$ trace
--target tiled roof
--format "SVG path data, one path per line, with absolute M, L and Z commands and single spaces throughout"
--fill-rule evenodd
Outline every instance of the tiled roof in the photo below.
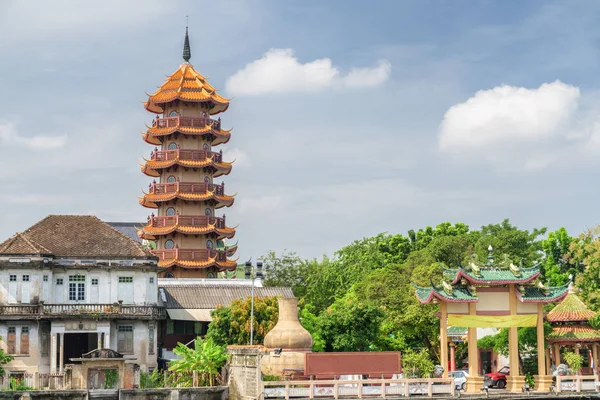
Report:
M 468 328 L 451 326 L 447 328 L 447 335 L 450 336 L 466 336 L 468 332 Z
M 44 255 L 42 254 L 50 255 L 51 251 L 31 239 L 26 238 L 23 234 L 17 233 L 0 245 L 0 254 L 23 255 Z
M 520 301 L 525 302 L 539 302 L 546 303 L 558 301 L 567 295 L 568 288 L 565 284 L 565 286 L 551 287 L 546 287 L 545 290 L 539 287 L 529 286 L 524 287 L 524 293 L 517 292 L 517 296 Z
M 218 228 L 215 224 L 208 224 L 204 226 L 189 226 L 177 224 L 174 224 L 169 226 L 157 227 L 150 225 L 143 226 L 139 232 L 139 235 L 144 238 L 150 240 L 155 240 L 157 236 L 166 235 L 175 232 L 186 234 L 206 234 L 215 233 L 218 239 L 223 239 L 225 238 L 230 239 L 234 237 L 235 233 L 235 228 L 226 227 L 222 228 Z
M 420 287 L 414 284 L 413 285 L 415 289 L 415 293 L 420 302 L 424 304 L 431 302 L 435 298 L 449 302 L 477 302 L 477 297 L 471 294 L 467 288 L 463 286 L 454 286 L 451 294 L 442 289 L 431 287 Z
M 251 296 L 251 286 L 231 286 L 224 284 L 221 286 L 215 285 L 205 286 L 200 284 L 194 285 L 186 284 L 188 285 L 171 285 L 159 286 L 160 290 L 164 292 L 166 299 L 166 308 L 171 309 L 215 309 L 218 305 L 229 306 L 236 299 L 244 299 Z M 286 298 L 294 298 L 291 288 L 285 287 L 254 287 L 254 295 L 259 298 L 279 296 Z
M 161 145 L 162 141 L 158 137 L 165 136 L 169 136 L 175 133 L 180 132 L 190 136 L 205 136 L 210 135 L 213 139 L 211 143 L 214 146 L 226 143 L 231 139 L 231 130 L 215 130 L 211 128 L 210 129 L 186 127 L 173 127 L 171 128 L 149 128 L 147 132 L 142 132 L 142 137 L 147 143 L 155 145 Z
M 561 325 L 559 326 L 554 326 L 552 331 L 547 338 L 549 342 L 600 342 L 600 331 L 594 329 L 588 325 Z
M 159 161 L 151 160 L 146 160 L 146 164 L 141 167 L 142 172 L 149 176 L 154 177 L 160 176 L 160 172 L 158 170 L 172 167 L 174 164 L 185 168 L 205 168 L 210 167 L 214 169 L 213 177 L 218 177 L 224 175 L 228 175 L 231 171 L 232 167 L 232 163 L 226 162 L 217 162 L 210 158 L 206 158 L 203 160 L 187 160 L 177 158 L 170 160 Z
M 482 266 L 478 275 L 473 271 L 466 268 L 452 269 L 445 269 L 444 273 L 452 277 L 452 283 L 455 284 L 459 282 L 463 277 L 471 283 L 480 284 L 486 284 L 491 283 L 498 284 L 521 283 L 531 282 L 540 275 L 539 268 L 535 267 L 527 268 L 523 268 L 519 270 L 519 276 L 515 275 L 511 270 L 507 268 Z
M 587 321 L 596 316 L 595 312 L 588 309 L 588 308 L 579 298 L 575 293 L 569 293 L 564 299 L 564 300 L 555 307 L 547 314 L 546 319 L 550 322 L 586 321 Z
M 207 82 L 206 78 L 196 71 L 191 64 L 181 64 L 179 69 L 169 76 L 166 81 L 154 94 L 150 95 L 148 100 L 145 104 L 145 107 L 149 112 L 160 113 L 164 112 L 162 104 L 177 100 L 188 102 L 204 103 L 209 102 L 215 106 L 209 110 L 210 114 L 216 114 L 225 111 L 229 105 L 229 100 L 219 95 L 214 88 Z
M 144 193 L 144 197 L 139 199 L 139 203 L 143 206 L 149 208 L 159 208 L 156 203 L 170 201 L 177 198 L 186 201 L 204 201 L 213 200 L 217 202 L 214 208 L 230 207 L 234 201 L 234 196 L 226 195 L 218 195 L 213 192 L 209 191 L 202 193 L 189 193 L 176 191 L 176 192 L 156 194 L 152 193 Z
M 103 257 L 128 258 L 151 257 L 150 253 L 139 243 L 125 234 L 118 231 L 94 216 L 76 215 L 49 215 L 20 234 L 21 237 L 36 247 L 43 249 L 57 257 L 77 257 L 94 258 Z M 18 244 L 11 245 L 19 235 L 15 235 L 0 245 L 0 254 L 15 254 L 14 251 L 19 250 L 19 254 L 31 254 L 22 241 Z

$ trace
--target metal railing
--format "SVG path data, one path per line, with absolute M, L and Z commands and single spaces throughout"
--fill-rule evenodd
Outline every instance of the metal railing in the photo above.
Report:
M 200 150 L 177 149 L 173 150 L 159 150 L 155 149 L 151 154 L 151 160 L 158 161 L 168 161 L 177 159 L 181 160 L 194 161 L 201 161 L 210 158 L 215 162 L 220 163 L 222 162 L 222 151 L 216 152 L 209 151 L 204 149 Z
M 226 252 L 221 250 L 205 249 L 186 249 L 175 248 L 175 249 L 155 250 L 151 251 L 163 261 L 176 259 L 182 261 L 207 261 L 211 258 L 216 258 L 216 261 L 221 261 L 223 262 L 227 260 Z
M 208 117 L 190 117 L 177 116 L 173 117 L 156 118 L 152 123 L 152 127 L 164 128 L 187 127 L 195 127 L 202 128 L 208 125 L 212 125 L 214 130 L 221 130 L 221 122 L 220 118 L 216 120 L 212 119 Z
M 214 191 L 216 195 L 224 195 L 224 182 L 218 185 L 202 182 L 185 182 L 175 181 L 177 182 L 158 183 L 154 182 L 150 184 L 150 194 L 160 195 L 161 194 L 180 193 L 203 194 L 209 191 Z
M 176 214 L 172 216 L 154 216 L 149 218 L 148 222 L 152 227 L 159 228 L 166 228 L 176 226 L 205 227 L 213 224 L 218 228 L 225 228 L 226 224 L 225 216 L 221 217 L 203 216 L 188 216 Z

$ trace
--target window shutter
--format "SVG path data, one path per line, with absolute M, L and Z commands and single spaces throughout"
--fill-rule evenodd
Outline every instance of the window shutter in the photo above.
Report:
M 8 331 L 7 340 L 7 350 L 9 354 L 16 354 L 16 329 L 13 327 L 9 327 Z
M 29 327 L 23 327 L 21 328 L 20 349 L 20 354 L 29 354 Z

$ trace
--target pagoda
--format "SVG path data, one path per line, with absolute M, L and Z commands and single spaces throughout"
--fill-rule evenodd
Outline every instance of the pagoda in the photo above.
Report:
M 519 375 L 518 343 L 517 327 L 537 327 L 538 375 L 536 379 L 536 389 L 543 391 L 549 390 L 551 379 L 546 370 L 544 332 L 544 318 L 543 307 L 544 303 L 556 302 L 567 296 L 567 286 L 549 287 L 539 281 L 540 272 L 538 267 L 521 268 L 507 261 L 495 263 L 492 246 L 489 246 L 487 261 L 482 265 L 474 261 L 467 266 L 459 265 L 459 268 L 451 269 L 443 267 L 442 283 L 437 285 L 432 282 L 430 287 L 423 287 L 413 284 L 417 298 L 423 304 L 440 303 L 440 355 L 441 363 L 446 369 L 448 364 L 448 327 L 467 327 L 468 356 L 469 374 L 466 391 L 472 393 L 480 392 L 484 382 L 478 371 L 479 359 L 477 344 L 477 328 L 509 328 L 509 361 L 511 373 L 507 381 L 509 391 L 520 392 L 524 385 L 524 377 Z
M 223 240 L 233 238 L 236 229 L 227 225 L 225 215 L 219 217 L 215 214 L 218 209 L 231 206 L 234 202 L 234 196 L 226 194 L 224 182 L 216 183 L 214 179 L 229 174 L 233 163 L 224 161 L 222 150 L 216 151 L 216 146 L 229 142 L 231 132 L 222 128 L 221 119 L 210 118 L 227 110 L 229 106 L 229 100 L 221 96 L 189 62 L 191 55 L 188 32 L 186 26 L 183 54 L 184 63 L 148 98 L 144 105 L 146 110 L 157 115 L 143 135 L 144 140 L 155 147 L 141 169 L 144 174 L 154 178 L 147 191 L 139 201 L 142 206 L 155 210 L 138 233 L 141 238 L 154 241 L 157 247 L 153 252 L 159 259 L 158 265 L 163 268 L 159 276 L 169 278 L 215 278 L 218 272 L 236 269 L 237 261 L 229 259 L 235 252 L 238 246 L 226 247 Z
M 553 357 L 554 365 L 558 366 L 561 362 L 561 358 L 560 351 L 561 347 L 571 348 L 575 353 L 579 354 L 582 349 L 592 353 L 588 358 L 587 372 L 592 373 L 592 365 L 598 366 L 598 346 L 600 346 L 600 331 L 593 328 L 588 322 L 598 315 L 586 306 L 579 298 L 576 293 L 572 283 L 569 286 L 569 292 L 562 302 L 555 307 L 546 315 L 546 319 L 552 326 L 552 331 L 547 337 L 548 342 L 553 345 Z

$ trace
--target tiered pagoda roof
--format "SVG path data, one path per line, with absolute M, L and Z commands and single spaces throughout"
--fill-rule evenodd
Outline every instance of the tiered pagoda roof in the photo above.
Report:
M 230 140 L 231 134 L 231 130 L 225 130 L 221 129 L 221 123 L 220 119 L 215 120 L 207 117 L 194 118 L 190 117 L 173 116 L 153 119 L 152 126 L 147 126 L 147 131 L 142 133 L 143 138 L 147 143 L 155 145 L 160 145 L 164 139 L 173 135 L 196 136 L 206 138 L 210 138 L 212 145 L 217 145 L 226 143 Z
M 181 167 L 187 168 L 208 169 L 212 172 L 214 177 L 218 177 L 224 175 L 228 175 L 231 171 L 232 167 L 232 163 L 222 161 L 222 152 L 214 152 L 203 150 L 183 150 L 179 149 L 162 151 L 156 149 L 151 154 L 151 160 L 144 159 L 146 164 L 142 166 L 142 172 L 151 177 L 160 177 L 160 170 Z
M 567 294 L 567 285 L 555 287 L 545 286 L 541 282 L 535 283 L 540 274 L 539 267 L 522 268 L 511 263 L 507 265 L 495 264 L 490 245 L 488 259 L 484 265 L 480 266 L 472 262 L 467 266 L 460 265 L 459 268 L 452 269 L 443 267 L 443 279 L 441 285 L 435 285 L 432 281 L 430 287 L 422 287 L 413 283 L 416 295 L 420 302 L 424 304 L 434 301 L 441 300 L 447 302 L 469 303 L 478 301 L 477 292 L 477 287 L 484 287 L 503 286 L 511 284 L 516 284 L 516 294 L 521 302 L 540 302 L 544 303 L 558 301 Z
M 164 84 L 159 87 L 157 91 L 150 95 L 144 106 L 149 111 L 158 114 L 164 112 L 163 104 L 175 101 L 183 101 L 189 103 L 194 103 L 209 104 L 208 113 L 214 115 L 226 111 L 229 106 L 229 99 L 223 97 L 217 93 L 215 88 L 209 84 L 205 77 L 196 71 L 190 63 L 184 63 L 172 74 L 167 78 Z
M 590 310 L 577 296 L 571 282 L 569 292 L 562 302 L 552 309 L 546 316 L 547 321 L 551 323 L 553 329 L 547 338 L 549 342 L 600 342 L 600 332 L 589 325 L 588 321 L 597 315 L 594 311 Z
M 224 185 L 219 185 L 191 182 L 171 182 L 169 183 L 151 183 L 149 193 L 144 193 L 144 197 L 140 198 L 139 202 L 142 206 L 150 208 L 158 208 L 158 203 L 168 202 L 176 199 L 180 199 L 186 201 L 196 201 L 201 202 L 214 201 L 216 208 L 228 207 L 232 205 L 234 201 L 234 196 L 224 194 Z
M 153 216 L 148 218 L 148 224 L 143 227 L 138 231 L 138 235 L 142 238 L 148 240 L 155 240 L 157 236 L 170 234 L 174 232 L 196 235 L 203 234 L 215 234 L 218 239 L 232 239 L 235 235 L 235 228 L 227 227 L 224 218 L 204 216 L 185 216 L 176 214 L 175 216 L 160 216 L 162 217 Z

